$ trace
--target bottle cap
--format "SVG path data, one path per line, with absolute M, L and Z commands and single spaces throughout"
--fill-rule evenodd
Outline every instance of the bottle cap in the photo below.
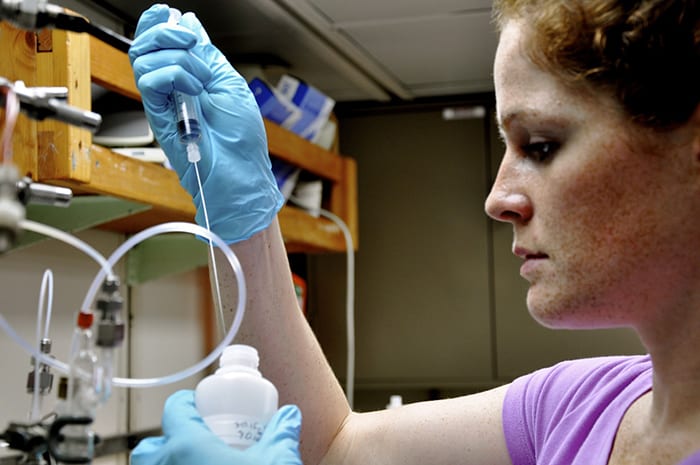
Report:
M 252 368 L 257 368 L 259 364 L 259 358 L 257 350 L 251 346 L 240 344 L 235 344 L 226 348 L 221 356 L 219 366 L 221 367 L 235 365 L 241 365 Z

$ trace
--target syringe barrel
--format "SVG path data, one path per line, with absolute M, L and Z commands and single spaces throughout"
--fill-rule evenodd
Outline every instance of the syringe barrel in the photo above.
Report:
M 198 141 L 200 137 L 200 126 L 198 118 L 197 109 L 198 102 L 197 97 L 189 95 L 175 90 L 172 95 L 173 104 L 175 109 L 179 141 L 185 144 Z

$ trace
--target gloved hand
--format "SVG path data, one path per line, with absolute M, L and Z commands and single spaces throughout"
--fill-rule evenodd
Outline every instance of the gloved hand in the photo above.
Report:
M 178 139 L 175 112 L 169 98 L 174 90 L 197 96 L 201 107 L 200 122 L 202 135 L 199 145 L 202 160 L 198 163 L 211 229 L 229 243 L 241 241 L 266 228 L 283 205 L 283 200 L 271 170 L 263 121 L 255 99 L 246 82 L 212 43 L 196 16 L 191 13 L 184 14 L 177 25 L 168 24 L 169 10 L 167 5 L 157 4 L 145 11 L 138 22 L 135 37 L 129 53 L 138 88 L 141 93 L 147 118 L 157 139 L 179 177 L 182 185 L 193 197 L 197 212 L 195 219 L 198 224 L 205 225 L 202 203 L 193 166 L 187 161 L 186 148 Z
M 299 450 L 299 434 L 301 423 L 301 414 L 297 407 L 289 405 L 280 408 L 267 425 L 259 442 L 244 450 L 238 450 L 230 447 L 210 431 L 195 408 L 193 390 L 183 390 L 175 393 L 169 397 L 165 404 L 162 421 L 164 436 L 143 439 L 131 453 L 131 465 L 302 465 Z

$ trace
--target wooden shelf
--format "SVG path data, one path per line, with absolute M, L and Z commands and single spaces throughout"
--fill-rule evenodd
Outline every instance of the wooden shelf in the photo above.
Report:
M 126 157 L 94 144 L 90 132 L 53 121 L 36 122 L 20 116 L 14 138 L 14 160 L 21 172 L 31 176 L 35 181 L 71 187 L 77 195 L 99 194 L 111 196 L 150 205 L 150 210 L 101 225 L 111 230 L 132 233 L 149 226 L 167 221 L 193 221 L 195 210 L 190 197 L 180 185 L 174 172 L 157 165 Z M 0 75 L 12 80 L 23 80 L 27 86 L 64 86 L 69 89 L 69 104 L 88 109 L 91 105 L 91 82 L 133 99 L 140 99 L 128 58 L 125 54 L 90 36 L 53 30 L 36 33 L 20 31 L 2 23 L 0 27 Z M 342 219 L 348 225 L 357 249 L 357 216 L 356 165 L 353 159 L 327 151 L 270 122 L 265 121 L 270 154 L 320 178 L 329 189 L 324 201 L 324 207 Z M 291 252 L 337 252 L 345 250 L 345 241 L 341 229 L 329 220 L 314 217 L 296 208 L 284 207 L 279 216 L 287 248 Z

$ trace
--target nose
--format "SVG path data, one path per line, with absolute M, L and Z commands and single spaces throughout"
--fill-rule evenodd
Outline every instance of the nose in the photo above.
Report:
M 532 218 L 533 212 L 533 208 L 532 201 L 522 187 L 522 180 L 517 176 L 517 172 L 507 166 L 504 159 L 494 183 L 485 203 L 485 210 L 488 215 L 495 220 L 515 224 L 526 224 Z

